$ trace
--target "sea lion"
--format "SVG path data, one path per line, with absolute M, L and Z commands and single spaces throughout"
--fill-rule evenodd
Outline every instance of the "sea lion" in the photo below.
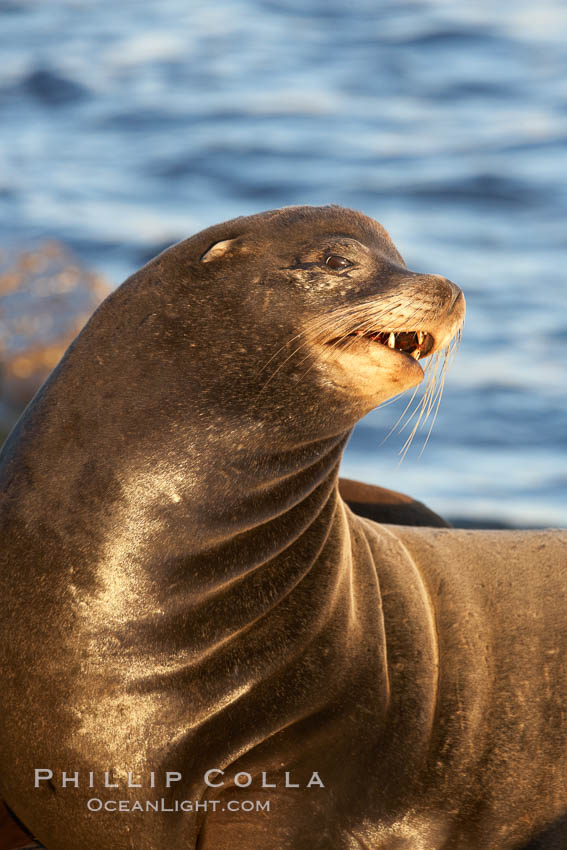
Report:
M 567 534 L 560 532 L 507 533 L 380 525 L 351 513 L 337 491 L 338 467 L 351 428 L 368 410 L 424 379 L 419 360 L 442 351 L 458 333 L 465 313 L 460 289 L 445 278 L 409 271 L 383 227 L 360 213 L 336 207 L 279 209 L 215 226 L 163 252 L 109 296 L 82 331 L 9 438 L 1 457 L 1 591 L 5 606 L 0 628 L 1 792 L 16 815 L 51 850 L 198 848 L 202 850 L 297 850 L 518 848 L 559 819 L 567 808 L 566 618 Z

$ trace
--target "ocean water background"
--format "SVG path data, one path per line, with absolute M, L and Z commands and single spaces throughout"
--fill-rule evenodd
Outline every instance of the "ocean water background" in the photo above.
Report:
M 401 465 L 398 453 L 406 435 L 384 439 L 406 402 L 374 411 L 357 428 L 346 453 L 342 474 L 410 492 L 447 516 L 491 519 L 518 525 L 567 525 L 567 3 L 556 0 L 459 3 L 430 0 L 189 0 L 0 0 L 0 248 L 25 248 L 44 237 L 62 239 L 82 261 L 118 283 L 164 246 L 217 221 L 291 203 L 337 203 L 362 210 L 385 224 L 411 268 L 445 275 L 462 285 L 469 305 L 465 333 L 429 442 L 420 456 L 425 433 L 418 437 Z

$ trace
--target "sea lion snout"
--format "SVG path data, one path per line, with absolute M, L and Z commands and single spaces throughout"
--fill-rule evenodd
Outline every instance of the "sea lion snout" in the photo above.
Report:
M 464 295 L 460 287 L 448 279 L 437 275 L 431 275 L 436 281 L 440 297 L 444 302 L 440 305 L 438 321 L 433 323 L 431 332 L 434 338 L 434 345 L 430 353 L 438 351 L 446 347 L 449 343 L 461 330 L 464 322 L 466 310 L 466 303 Z
M 462 291 L 459 286 L 447 278 L 436 274 L 426 275 L 426 279 L 436 285 L 440 296 L 445 299 L 448 305 L 449 312 L 451 312 L 455 305 L 460 295 L 462 296 Z
M 451 304 L 449 310 L 450 314 L 453 311 L 459 299 L 462 299 L 463 306 L 465 306 L 465 300 L 464 295 L 461 289 L 455 284 L 447 279 L 445 279 L 446 283 L 450 285 L 452 296 Z
M 409 301 L 415 308 L 426 312 L 427 316 L 428 333 L 433 337 L 434 343 L 426 354 L 432 354 L 445 348 L 461 329 L 465 319 L 466 303 L 464 295 L 459 286 L 447 278 L 437 274 L 423 274 L 410 272 L 411 278 L 408 282 L 410 286 L 408 293 Z

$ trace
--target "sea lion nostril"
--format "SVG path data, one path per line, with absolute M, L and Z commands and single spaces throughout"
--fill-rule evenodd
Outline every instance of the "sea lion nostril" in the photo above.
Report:
M 450 285 L 453 291 L 452 292 L 451 299 L 448 310 L 449 314 L 453 312 L 457 304 L 460 300 L 464 301 L 464 297 L 462 292 L 460 288 L 455 284 L 450 281 L 447 281 Z

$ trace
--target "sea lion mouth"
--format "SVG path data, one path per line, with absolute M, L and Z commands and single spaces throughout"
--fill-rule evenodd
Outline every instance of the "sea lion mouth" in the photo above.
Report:
M 401 352 L 417 360 L 428 355 L 434 347 L 434 339 L 431 334 L 423 331 L 382 331 L 372 330 L 368 331 L 356 330 L 348 335 L 330 340 L 327 344 L 338 348 L 342 344 L 346 344 L 349 339 L 356 338 L 363 338 Z

